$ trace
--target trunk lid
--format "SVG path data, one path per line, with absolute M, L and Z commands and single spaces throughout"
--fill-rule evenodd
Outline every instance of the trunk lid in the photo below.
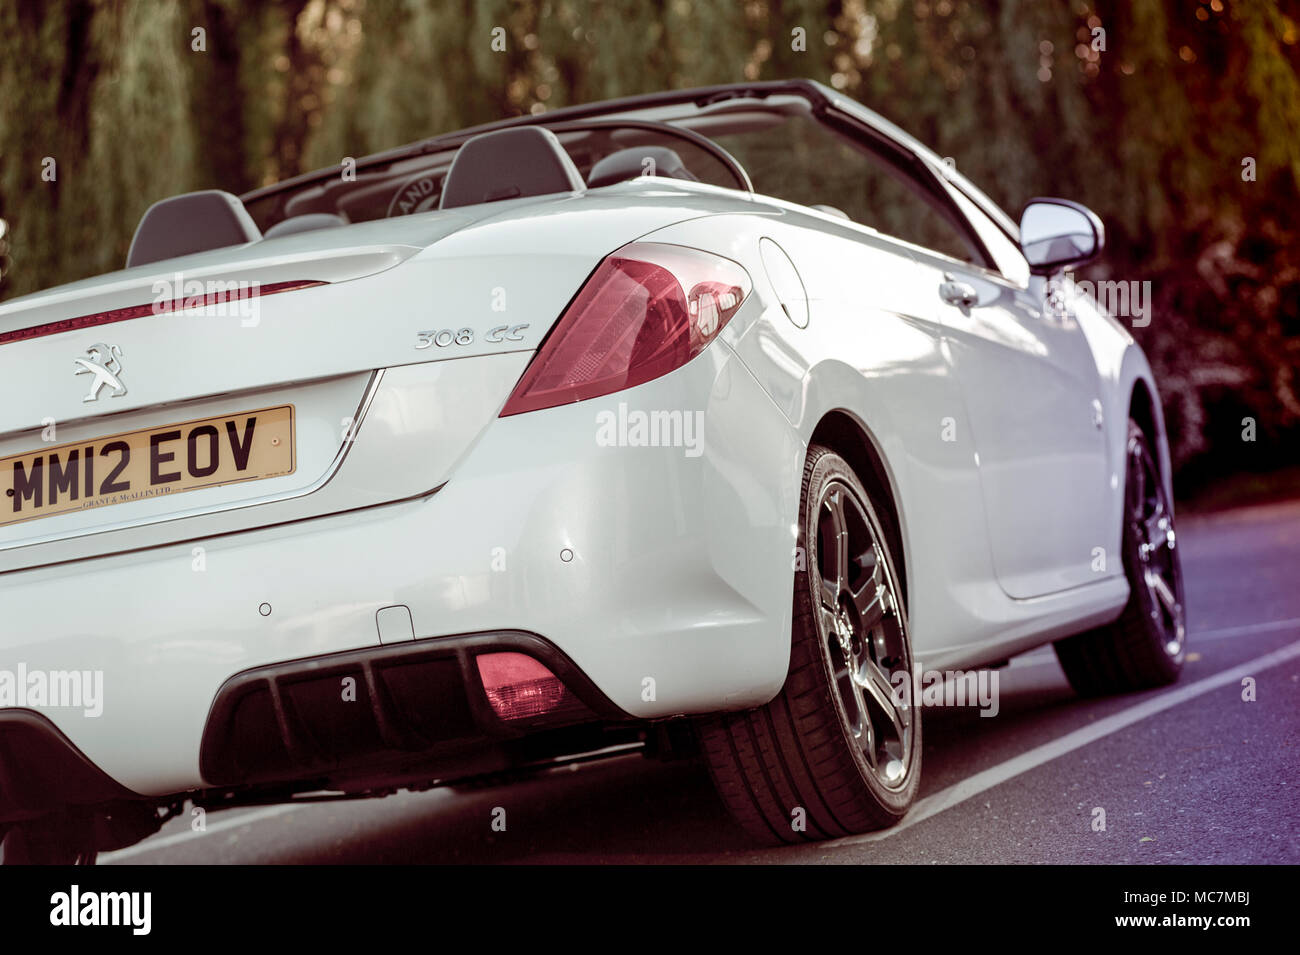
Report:
M 439 485 L 496 414 L 548 329 L 602 257 L 636 236 L 700 212 L 668 199 L 630 208 L 626 200 L 566 196 L 545 201 L 516 200 L 304 233 L 179 258 L 96 277 L 0 305 L 0 572 L 247 529 L 424 494 Z

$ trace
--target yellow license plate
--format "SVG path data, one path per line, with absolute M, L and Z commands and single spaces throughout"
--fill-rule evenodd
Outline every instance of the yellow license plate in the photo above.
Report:
M 296 467 L 294 444 L 294 406 L 285 405 L 230 415 L 218 416 L 124 433 L 77 443 L 60 445 L 0 459 L 0 526 L 69 512 L 176 494 L 207 487 L 267 479 L 293 473 Z

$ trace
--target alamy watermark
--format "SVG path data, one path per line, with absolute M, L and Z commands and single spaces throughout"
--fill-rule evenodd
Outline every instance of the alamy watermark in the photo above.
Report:
M 1074 274 L 1066 270 L 1063 283 L 1053 278 L 1046 286 L 1048 306 L 1061 317 L 1068 311 L 1069 289 L 1074 288 L 1074 295 L 1084 295 L 1092 297 L 1104 311 L 1116 318 L 1128 319 L 1132 327 L 1141 328 L 1150 325 L 1152 298 L 1150 280 L 1106 280 L 1096 281 L 1075 279 Z
M 177 271 L 171 280 L 159 279 L 152 284 L 154 314 L 181 312 L 193 313 L 196 317 L 240 317 L 242 327 L 254 327 L 260 323 L 261 283 L 255 281 L 186 279 Z
M 995 717 L 1000 710 L 999 695 L 999 673 L 997 669 L 923 671 L 918 667 L 909 675 L 905 669 L 894 672 L 890 678 L 896 703 L 902 706 L 920 705 L 926 707 L 979 707 L 981 717 Z
M 607 408 L 596 414 L 596 444 L 601 447 L 682 447 L 686 457 L 697 457 L 703 453 L 704 411 L 628 409 L 626 402 L 620 402 L 616 411 Z
M 104 699 L 103 689 L 104 675 L 102 670 L 51 670 L 29 669 L 25 663 L 19 662 L 16 670 L 0 669 L 0 708 L 9 707 L 41 709 L 56 708 L 81 708 L 87 718 L 96 718 L 102 715 Z
M 72 884 L 67 892 L 54 892 L 50 898 L 51 909 L 49 917 L 50 925 L 58 927 L 128 927 L 136 936 L 149 935 L 151 930 L 152 893 L 148 891 L 83 891 L 78 884 Z

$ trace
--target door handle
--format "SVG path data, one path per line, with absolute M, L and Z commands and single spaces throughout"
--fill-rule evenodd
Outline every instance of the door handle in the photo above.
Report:
M 976 291 L 970 284 L 956 280 L 950 275 L 945 275 L 945 281 L 939 286 L 939 294 L 946 303 L 963 308 L 969 308 L 977 304 L 978 298 Z

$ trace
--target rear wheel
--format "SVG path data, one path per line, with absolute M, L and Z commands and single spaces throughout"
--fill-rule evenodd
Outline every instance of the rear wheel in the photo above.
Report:
M 901 817 L 915 798 L 920 775 L 921 725 L 919 709 L 911 705 L 912 649 L 898 578 L 876 506 L 846 461 L 825 447 L 812 448 L 803 477 L 800 542 L 804 563 L 796 562 L 790 670 L 781 693 L 769 703 L 751 711 L 707 717 L 697 723 L 703 753 L 721 798 L 738 821 L 752 834 L 766 842 L 812 841 L 886 827 Z
M 1056 653 L 1065 674 L 1076 691 L 1086 696 L 1132 691 L 1171 683 L 1179 677 L 1185 656 L 1185 631 L 1182 575 L 1173 524 L 1173 516 L 1165 486 L 1147 440 L 1140 427 L 1130 419 L 1127 439 L 1126 496 L 1122 551 L 1123 566 L 1130 586 L 1130 597 L 1119 618 L 1111 624 L 1055 642 Z
M 0 865 L 94 865 L 97 854 L 93 821 L 89 814 L 67 813 L 14 823 L 5 828 L 0 827 Z

